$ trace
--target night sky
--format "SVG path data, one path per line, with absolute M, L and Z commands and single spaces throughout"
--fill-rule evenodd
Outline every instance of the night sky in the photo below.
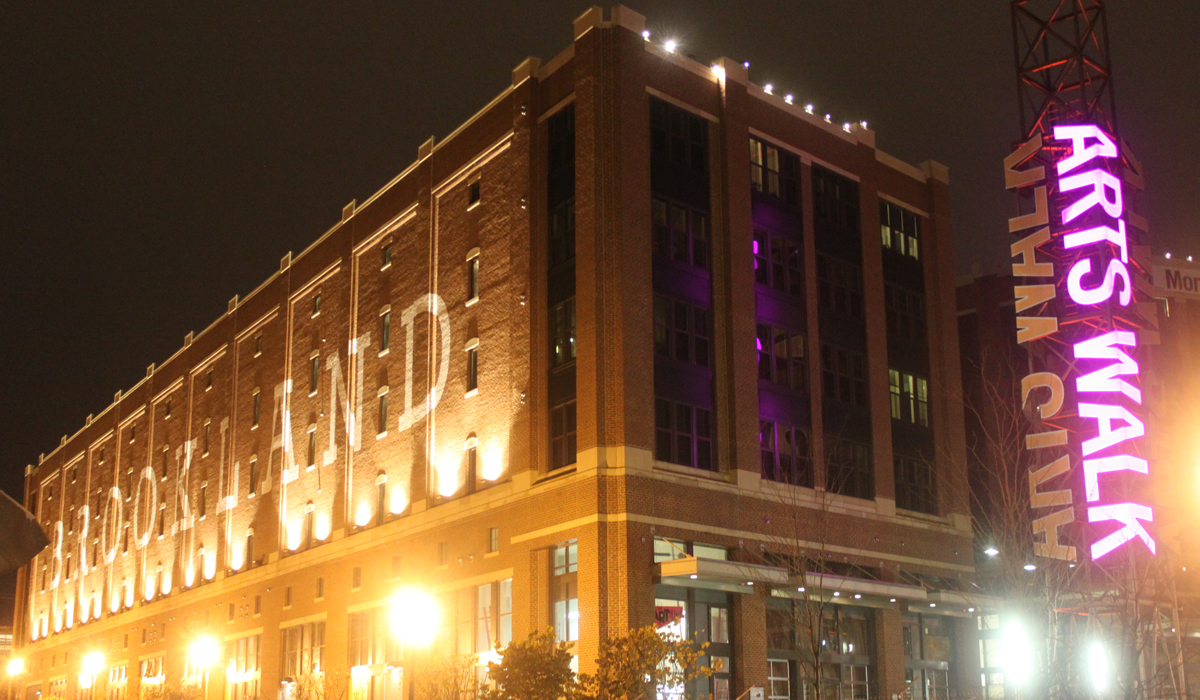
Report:
M 116 390 L 130 387 L 182 345 L 185 333 L 201 330 L 223 313 L 231 296 L 248 293 L 270 276 L 288 250 L 299 252 L 337 221 L 346 202 L 366 199 L 416 159 L 417 146 L 431 135 L 444 136 L 510 84 L 510 70 L 529 54 L 547 61 L 571 43 L 571 22 L 587 5 L 560 2 L 392 3 L 339 2 L 65 3 L 0 0 L 0 484 L 20 498 L 23 468 L 110 404 Z M 881 149 L 914 164 L 931 158 L 950 165 L 959 272 L 1006 264 L 1008 200 L 1002 184 L 1001 160 L 1019 134 L 1008 2 L 1001 0 L 824 0 L 692 2 L 632 0 L 658 39 L 677 38 L 683 51 L 706 63 L 722 55 L 751 61 L 751 79 L 810 102 L 839 122 L 869 120 Z M 1200 92 L 1194 34 L 1200 23 L 1200 3 L 1190 0 L 1109 0 L 1109 19 L 1120 127 L 1145 164 L 1149 194 L 1147 211 L 1159 249 L 1199 253 Z

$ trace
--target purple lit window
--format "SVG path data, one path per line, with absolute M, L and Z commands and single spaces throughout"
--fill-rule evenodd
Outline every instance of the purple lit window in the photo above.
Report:
M 756 346 L 758 357 L 759 378 L 796 389 L 806 389 L 805 346 L 805 339 L 802 334 L 764 324 L 758 324 L 757 331 Z
M 657 397 L 655 405 L 655 425 L 656 429 L 655 458 L 662 461 L 709 470 L 714 470 L 712 449 L 713 431 L 711 412 L 706 409 Z
M 710 366 L 710 318 L 708 310 L 656 294 L 654 302 L 654 341 L 656 354 L 705 367 Z

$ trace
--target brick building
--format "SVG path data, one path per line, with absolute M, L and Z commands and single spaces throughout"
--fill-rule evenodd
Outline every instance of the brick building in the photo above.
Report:
M 529 58 L 513 71 L 512 85 L 449 136 L 420 146 L 417 161 L 365 202 L 346 206 L 341 221 L 206 329 L 27 471 L 26 500 L 52 536 L 52 545 L 24 569 L 16 614 L 27 698 L 105 693 L 113 700 L 202 677 L 187 651 L 197 638 L 215 637 L 224 650 L 204 689 L 209 697 L 273 696 L 317 670 L 380 699 L 396 697 L 405 666 L 420 674 L 420 658 L 387 642 L 388 600 L 400 589 L 432 592 L 442 616 L 435 653 L 477 653 L 550 624 L 574 644 L 580 670 L 592 669 L 600 640 L 652 622 L 708 640 L 726 666 L 699 690 L 730 699 L 757 684 L 772 698 L 803 696 L 803 655 L 784 622 L 796 606 L 820 601 L 828 681 L 850 697 L 939 697 L 978 688 L 978 658 L 963 583 L 972 573 L 946 169 L 935 163 L 911 166 L 877 150 L 867 125 L 837 124 L 750 81 L 740 61 L 702 64 L 643 38 L 643 17 L 620 7 L 588 10 L 574 24 L 575 42 L 547 64 Z

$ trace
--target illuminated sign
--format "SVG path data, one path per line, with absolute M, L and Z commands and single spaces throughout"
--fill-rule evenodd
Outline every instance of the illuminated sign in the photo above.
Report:
M 1144 221 L 1126 216 L 1121 152 L 1113 138 L 1095 124 L 1056 126 L 1047 144 L 1040 134 L 1017 148 L 1005 161 L 1006 187 L 1025 193 L 1033 211 L 1010 219 L 1009 229 L 1022 237 L 1012 246 L 1017 338 L 1029 349 L 1032 372 L 1022 380 L 1022 404 L 1033 401 L 1042 429 L 1025 435 L 1025 447 L 1035 464 L 1029 475 L 1035 554 L 1073 562 L 1077 555 L 1069 527 L 1076 522 L 1076 504 L 1086 509 L 1086 538 L 1092 560 L 1098 560 L 1129 543 L 1141 542 L 1150 553 L 1156 553 L 1156 541 L 1145 526 L 1153 520 L 1153 507 L 1138 501 L 1143 488 L 1136 480 L 1148 478 L 1149 465 L 1138 453 L 1145 432 L 1137 355 L 1140 321 L 1134 305 L 1134 264 L 1130 262 L 1129 220 L 1144 229 Z M 1081 484 L 1082 502 L 1076 497 Z

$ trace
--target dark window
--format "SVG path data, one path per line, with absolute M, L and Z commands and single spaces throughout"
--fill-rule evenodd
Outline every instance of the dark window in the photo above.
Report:
M 387 509 L 387 486 L 386 481 L 377 484 L 375 517 L 376 525 L 381 525 L 386 521 Z
M 211 436 L 211 422 L 206 422 L 204 426 L 203 441 L 203 454 L 207 456 L 210 452 Z
M 774 196 L 793 206 L 799 205 L 798 186 L 800 161 L 797 156 L 751 136 L 750 142 L 751 180 L 754 190 Z
M 694 210 L 682 205 L 659 198 L 653 198 L 652 206 L 653 247 L 656 254 L 707 269 L 709 265 L 709 229 L 707 213 Z
M 362 584 L 362 567 L 352 567 L 352 588 L 361 588 Z
M 476 204 L 480 201 L 480 180 L 476 180 L 468 185 L 468 191 L 469 206 Z
M 466 391 L 472 391 L 478 389 L 478 346 L 470 348 L 467 352 L 467 372 Z
M 478 298 L 480 289 L 479 286 L 479 277 L 480 265 L 479 256 L 475 256 L 467 261 L 467 294 L 468 300 Z
M 390 310 L 383 312 L 380 316 L 380 351 L 388 351 L 390 347 Z
M 829 345 L 823 345 L 821 351 L 823 397 L 827 400 L 860 406 L 867 406 L 866 371 L 866 362 L 863 354 Z
M 906 372 L 894 369 L 889 369 L 889 384 L 891 411 L 892 418 L 928 427 L 929 423 L 929 402 L 928 381 L 924 378 L 918 377 Z
M 388 418 L 388 393 L 379 394 L 378 421 L 377 432 L 381 434 L 387 432 Z
M 258 426 L 260 421 L 261 413 L 261 391 L 256 390 L 253 395 L 252 422 L 252 426 Z
M 249 495 L 256 495 L 258 479 L 258 462 L 256 457 L 250 460 L 249 467 Z
M 207 486 L 203 484 L 200 489 L 198 504 L 198 516 L 202 519 L 206 517 L 206 502 Z
M 807 431 L 787 424 L 770 421 L 760 421 L 761 474 L 763 478 L 773 481 L 811 487 L 812 481 L 809 454 L 809 444 Z
M 315 467 L 316 461 L 316 435 L 315 426 L 309 430 L 308 435 L 307 457 L 306 466 L 310 468 Z
M 655 412 L 655 425 L 656 429 L 655 456 L 657 460 L 713 471 L 713 430 L 711 410 L 656 397 Z
M 928 460 L 900 455 L 894 455 L 894 473 L 897 503 L 897 507 L 936 515 L 936 485 L 933 464 Z
M 801 334 L 785 329 L 764 324 L 757 324 L 756 346 L 760 379 L 797 389 L 806 389 L 805 337 Z
M 320 313 L 321 309 L 322 297 L 319 291 L 313 298 L 312 309 L 312 315 L 316 315 Z
M 565 403 L 555 407 L 551 410 L 550 465 L 551 469 L 557 469 L 576 462 L 576 401 L 573 399 Z
M 386 267 L 391 264 L 393 248 L 392 244 L 389 243 L 382 246 L 381 251 L 381 267 Z
M 161 454 L 161 478 L 165 480 L 168 476 L 169 458 L 169 448 L 164 447 Z
M 565 170 L 573 170 L 575 158 L 575 133 L 574 104 L 567 106 L 548 120 L 548 174 L 555 175 Z
M 254 356 L 256 357 L 261 355 L 263 348 L 263 340 L 261 335 L 255 338 L 255 349 Z M 167 415 L 170 415 L 169 405 L 168 408 Z
M 500 547 L 499 528 L 497 527 L 493 527 L 489 529 L 488 550 L 489 553 L 498 552 Z
M 887 327 L 889 333 L 902 338 L 923 342 L 925 341 L 924 294 L 891 284 L 885 284 L 885 300 Z
M 261 596 L 256 595 L 254 599 L 254 615 L 261 615 Z
M 652 155 L 689 168 L 698 172 L 707 172 L 707 126 L 704 119 L 684 110 L 657 99 L 651 99 Z
M 557 367 L 576 360 L 576 318 L 575 299 L 571 298 L 552 307 L 550 311 L 551 320 L 551 367 Z
M 465 462 L 467 478 L 468 492 L 474 492 L 476 484 L 478 480 L 478 451 L 477 446 L 473 445 L 465 450 Z
M 863 316 L 862 272 L 859 266 L 839 259 L 824 255 L 817 255 L 817 262 L 819 301 L 821 307 L 857 318 Z
M 319 355 L 313 355 L 310 360 L 310 393 L 313 393 L 317 391 L 319 386 L 319 381 L 320 359 Z
M 858 186 L 856 182 L 824 168 L 814 165 L 812 169 L 814 204 L 814 219 L 820 229 L 832 233 L 858 234 L 859 220 Z
M 438 557 L 437 559 L 438 565 L 447 565 L 449 560 L 448 547 L 448 543 L 444 541 L 438 543 Z
M 881 236 L 883 248 L 919 261 L 919 217 L 913 213 L 889 202 L 881 201 L 880 206 Z
M 213 385 L 213 370 L 209 369 L 206 373 L 206 381 L 205 379 L 206 390 L 211 389 Z
M 572 199 L 560 205 L 550 212 L 549 223 L 549 238 L 550 266 L 553 268 L 575 259 L 575 203 Z
M 798 241 L 782 236 L 771 235 L 763 231 L 755 231 L 753 246 L 756 283 L 799 297 L 803 296 L 803 268 Z
M 706 309 L 656 294 L 654 301 L 654 329 L 655 351 L 658 355 L 705 367 L 710 366 L 710 312 Z
M 825 448 L 827 468 L 826 485 L 828 490 L 848 496 L 869 499 L 873 498 L 873 476 L 871 468 L 870 451 L 869 446 L 863 443 L 825 434 Z

